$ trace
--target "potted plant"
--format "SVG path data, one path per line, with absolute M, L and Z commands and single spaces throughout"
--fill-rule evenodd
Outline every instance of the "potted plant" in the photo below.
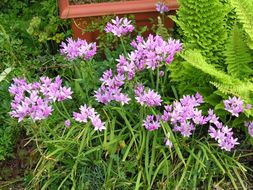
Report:
M 97 34 L 92 32 L 82 33 L 82 29 L 86 28 L 87 26 L 93 18 L 97 18 L 101 16 L 110 15 L 119 15 L 134 14 L 137 26 L 147 26 L 147 28 L 151 28 L 152 23 L 151 22 L 152 18 L 155 22 L 159 14 L 156 10 L 155 4 L 160 0 L 137 0 L 105 2 L 100 3 L 78 4 L 74 4 L 69 0 L 58 0 L 59 7 L 60 13 L 60 19 L 73 19 L 71 26 L 73 33 L 73 37 L 84 38 L 89 41 L 95 41 Z M 176 9 L 180 6 L 176 0 L 168 0 L 164 2 L 169 8 L 170 14 L 174 14 Z M 171 19 L 167 18 L 165 20 L 165 26 L 169 28 L 173 28 L 173 23 Z

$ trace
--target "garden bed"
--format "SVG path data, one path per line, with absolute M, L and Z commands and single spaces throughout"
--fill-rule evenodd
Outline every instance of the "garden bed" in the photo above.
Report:
M 2 62 L 0 80 L 0 124 L 0 140 L 1 176 L 0 189 L 16 188 L 25 189 L 73 189 L 230 189 L 252 189 L 253 129 L 253 100 L 252 65 L 253 61 L 251 20 L 252 3 L 248 0 L 241 1 L 237 0 L 224 1 L 216 0 L 204 1 L 180 0 L 180 7 L 175 17 L 170 17 L 177 24 L 173 31 L 166 26 L 165 19 L 171 13 L 164 3 L 153 4 L 158 16 L 157 23 L 152 24 L 152 34 L 144 28 L 136 27 L 134 18 L 121 16 L 110 16 L 94 27 L 100 30 L 98 42 L 72 38 L 70 30 L 64 31 L 67 27 L 50 8 L 54 5 L 53 10 L 57 11 L 56 4 L 50 0 L 45 0 L 40 4 L 43 8 L 34 18 L 28 10 L 35 10 L 36 4 L 27 4 L 21 11 L 16 5 L 0 14 L 4 21 L 0 28 L 4 43 L 0 43 Z M 8 23 L 22 23 L 17 26 L 13 25 L 15 32 L 8 30 Z M 52 19 L 44 19 L 45 14 Z

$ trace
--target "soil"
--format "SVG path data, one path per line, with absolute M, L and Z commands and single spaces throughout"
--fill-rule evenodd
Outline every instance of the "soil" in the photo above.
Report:
M 26 144 L 28 140 L 29 139 L 21 138 L 17 141 L 16 146 L 13 155 L 5 160 L 0 162 L 0 189 L 3 190 L 25 190 L 24 185 L 25 179 L 33 167 L 36 160 L 36 156 L 33 151 L 34 149 L 32 144 L 26 145 Z

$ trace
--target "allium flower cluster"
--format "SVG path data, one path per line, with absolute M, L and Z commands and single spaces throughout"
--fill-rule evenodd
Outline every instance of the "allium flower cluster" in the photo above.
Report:
M 97 101 L 104 104 L 108 104 L 110 102 L 114 100 L 122 104 L 123 105 L 128 103 L 130 99 L 128 96 L 128 95 L 122 93 L 121 91 L 122 91 L 121 87 L 124 83 L 125 78 L 124 75 L 118 74 L 114 76 L 113 75 L 112 71 L 111 69 L 104 72 L 103 75 L 100 80 L 103 82 L 100 88 L 96 91 L 95 92 L 95 96 Z
M 158 67 L 159 67 L 162 62 L 166 62 L 168 64 L 172 62 L 176 53 L 182 50 L 182 45 L 179 40 L 177 40 L 169 39 L 168 41 L 164 41 L 161 36 L 154 36 L 150 34 L 147 40 L 146 41 L 140 36 L 137 37 L 136 40 L 132 41 L 131 44 L 135 49 L 131 54 L 129 54 L 127 59 L 131 62 L 133 62 L 136 67 L 140 71 L 146 68 L 154 70 Z
M 245 126 L 248 127 L 248 132 L 251 137 L 253 137 L 253 121 L 249 121 L 251 122 L 245 122 Z
M 156 116 L 152 115 L 148 115 L 144 121 L 143 120 L 143 125 L 146 129 L 150 131 L 157 130 L 160 126 L 160 116 L 158 115 Z
M 156 5 L 156 10 L 162 14 L 169 11 L 169 9 L 165 4 L 164 2 L 160 2 L 156 3 L 155 7 Z
M 114 33 L 112 34 L 118 37 L 120 37 L 127 34 L 128 33 L 133 31 L 134 30 L 134 26 L 130 23 L 132 22 L 130 21 L 126 18 L 120 18 L 117 16 L 116 18 L 111 20 L 111 24 L 109 21 L 107 24 L 105 28 L 105 31 L 108 33 Z
M 240 115 L 238 114 L 244 111 L 243 105 L 243 101 L 238 97 L 238 98 L 234 96 L 234 97 L 231 98 L 230 96 L 228 100 L 224 100 L 225 110 L 229 111 L 232 115 L 237 117 Z
M 232 147 L 233 149 L 235 145 L 240 144 L 236 141 L 239 139 L 233 137 L 233 134 L 232 129 L 227 126 L 223 126 L 223 125 L 219 120 L 219 119 L 214 113 L 212 109 L 211 108 L 208 112 L 208 116 L 207 119 L 209 122 L 210 123 L 209 134 L 211 137 L 212 138 L 216 140 L 221 148 L 227 151 L 231 151 Z
M 62 42 L 60 46 L 61 47 L 60 52 L 61 54 L 66 56 L 66 59 L 71 60 L 78 59 L 76 58 L 81 58 L 85 60 L 90 60 L 96 53 L 96 43 L 89 43 L 85 40 L 78 39 L 76 40 L 71 39 L 73 38 L 69 38 L 68 37 L 67 42 L 68 43 Z
M 161 96 L 156 92 L 155 92 L 152 90 L 151 89 L 145 90 L 145 87 L 141 84 L 137 84 L 134 91 L 135 91 L 135 98 L 139 104 L 140 103 L 143 106 L 153 107 L 156 106 L 160 106 L 162 101 L 161 98 Z
M 87 123 L 89 119 L 94 127 L 94 130 L 98 130 L 101 131 L 105 129 L 105 123 L 101 121 L 99 114 L 92 108 L 84 104 L 84 105 L 80 107 L 80 113 L 74 112 L 73 111 L 73 116 L 76 121 L 83 123 Z
M 51 114 L 53 110 L 51 104 L 56 101 L 62 101 L 67 99 L 71 99 L 72 92 L 70 88 L 63 87 L 61 77 L 57 76 L 54 81 L 47 77 L 41 77 L 39 82 L 31 83 L 27 83 L 25 79 L 21 79 L 13 78 L 13 84 L 9 87 L 9 91 L 14 97 L 11 103 L 11 110 L 10 115 L 15 118 L 18 118 L 19 123 L 26 117 L 31 118 L 33 121 L 40 120 L 47 118 Z
M 202 115 L 202 111 L 197 108 L 202 102 L 203 104 L 202 96 L 198 93 L 194 96 L 188 96 L 190 95 L 184 96 L 178 101 L 174 101 L 172 105 L 167 105 L 162 116 L 162 120 L 165 122 L 170 122 L 173 126 L 173 130 L 176 131 L 180 132 L 184 137 L 189 137 L 195 129 L 195 125 L 203 125 L 207 123 L 207 119 Z

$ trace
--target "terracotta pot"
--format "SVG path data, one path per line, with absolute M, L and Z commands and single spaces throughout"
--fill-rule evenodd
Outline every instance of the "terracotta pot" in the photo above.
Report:
M 90 22 L 91 18 L 97 18 L 98 16 L 111 15 L 116 15 L 123 16 L 127 14 L 135 14 L 136 24 L 138 27 L 142 26 L 146 26 L 150 30 L 152 25 L 151 20 L 152 18 L 155 23 L 159 14 L 155 8 L 155 4 L 160 0 L 135 0 L 127 1 L 109 2 L 89 4 L 74 5 L 70 5 L 68 0 L 58 0 L 59 7 L 60 13 L 60 18 L 65 19 L 73 19 L 71 26 L 73 32 L 73 36 L 77 38 L 85 39 L 88 41 L 96 41 L 96 37 L 99 35 L 98 31 L 92 32 L 87 32 L 83 34 L 82 31 Z M 176 0 L 168 0 L 164 2 L 166 3 L 170 10 L 169 14 L 175 14 L 175 10 L 177 10 L 179 6 Z M 173 28 L 173 24 L 172 20 L 166 17 L 165 22 L 165 26 L 169 28 Z M 150 31 L 147 31 L 146 34 L 150 32 Z

